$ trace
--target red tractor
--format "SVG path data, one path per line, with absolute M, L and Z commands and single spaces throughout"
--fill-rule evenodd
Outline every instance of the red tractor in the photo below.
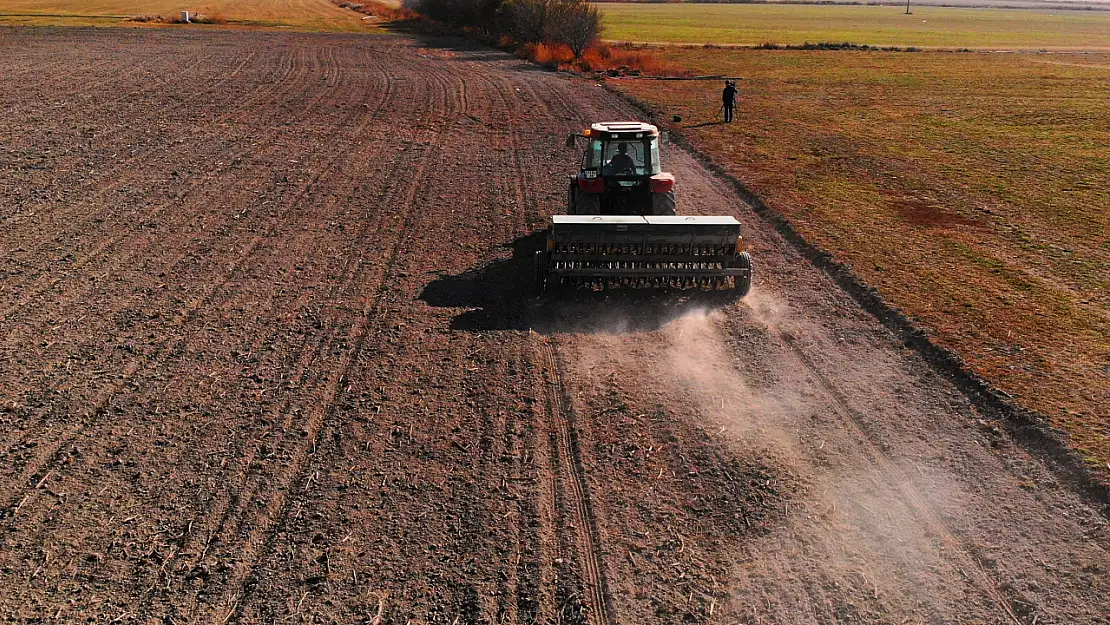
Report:
M 552 215 L 545 248 L 536 252 L 536 285 L 540 291 L 550 287 L 619 288 L 632 287 L 725 290 L 741 297 L 748 293 L 752 279 L 751 258 L 744 248 L 740 222 L 733 216 L 680 216 L 675 213 L 675 177 L 662 171 L 660 156 L 660 133 L 655 126 L 639 122 L 601 122 L 567 138 L 567 146 L 575 146 L 578 138 L 586 138 L 587 144 L 580 171 L 569 179 L 566 215 Z
M 654 125 L 638 122 L 601 122 L 594 124 L 581 135 L 568 136 L 568 146 L 574 146 L 577 138 L 584 137 L 587 141 L 580 172 L 571 178 L 568 190 L 567 215 L 675 215 L 674 175 L 662 171 L 660 156 L 660 133 Z

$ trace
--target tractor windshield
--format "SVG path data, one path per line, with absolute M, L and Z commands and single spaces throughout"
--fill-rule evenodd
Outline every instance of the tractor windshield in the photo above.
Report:
M 584 169 L 601 169 L 604 176 L 640 176 L 658 174 L 660 170 L 657 139 L 656 135 L 642 138 L 595 139 L 590 142 L 584 164 Z

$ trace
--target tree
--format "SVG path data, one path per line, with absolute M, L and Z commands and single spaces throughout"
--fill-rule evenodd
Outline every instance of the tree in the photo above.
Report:
M 449 22 L 466 26 L 478 27 L 488 32 L 494 29 L 498 11 L 501 5 L 501 0 L 402 0 L 402 5 L 433 19 Z
M 488 34 L 506 33 L 522 44 L 540 44 L 547 43 L 566 44 L 577 59 L 597 40 L 602 28 L 601 11 L 584 0 L 401 0 L 405 6 L 434 19 L 477 28 Z
M 602 30 L 601 13 L 598 8 L 582 0 L 561 0 L 554 5 L 549 22 L 549 39 L 555 42 L 565 44 L 570 48 L 576 59 L 580 59 L 585 50 L 595 43 Z
M 522 43 L 542 43 L 548 38 L 549 24 L 554 0 L 512 0 L 504 5 L 504 10 L 508 18 L 508 25 L 512 36 Z

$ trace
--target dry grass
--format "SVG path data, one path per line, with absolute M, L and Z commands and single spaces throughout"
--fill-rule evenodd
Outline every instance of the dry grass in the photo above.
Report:
M 785 214 L 810 241 L 825 247 L 967 361 L 971 368 L 1016 398 L 1017 402 L 1049 417 L 1096 468 L 1110 475 L 1110 210 L 1110 55 L 1083 55 L 842 52 L 676 49 L 660 53 L 667 60 L 705 74 L 744 75 L 736 124 L 714 122 L 719 105 L 718 85 L 625 81 L 621 87 L 669 115 L 679 114 L 690 139 Z
M 374 28 L 370 20 L 363 21 L 359 13 L 338 6 L 328 0 L 200 0 L 196 4 L 177 0 L 0 0 L 0 24 L 16 25 L 133 26 L 144 24 L 154 25 L 179 23 L 180 11 L 187 10 L 200 16 L 200 24 L 217 25 L 225 24 L 240 28 L 274 28 L 338 32 L 365 32 Z
M 546 67 L 553 68 L 571 63 L 573 59 L 573 54 L 568 46 L 560 44 L 527 44 L 517 49 L 517 56 Z
M 651 50 L 640 47 L 630 46 L 612 46 L 603 44 L 594 47 L 586 51 L 579 63 L 579 70 L 590 71 L 630 68 L 637 70 L 645 75 L 664 76 L 689 76 L 691 71 L 679 64 L 665 61 Z
M 517 50 L 518 56 L 548 68 L 587 72 L 595 72 L 612 70 L 628 73 L 658 76 L 690 76 L 690 71 L 678 64 L 665 61 L 651 51 L 642 47 L 598 45 L 586 50 L 581 59 L 576 60 L 570 48 L 563 44 L 526 44 Z

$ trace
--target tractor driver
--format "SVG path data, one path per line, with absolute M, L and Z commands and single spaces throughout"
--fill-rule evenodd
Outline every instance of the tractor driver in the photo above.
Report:
M 625 172 L 631 173 L 635 173 L 637 165 L 635 160 L 627 154 L 628 150 L 628 144 L 624 142 L 620 142 L 617 147 L 618 153 L 611 158 L 608 164 L 609 173 L 618 175 Z

